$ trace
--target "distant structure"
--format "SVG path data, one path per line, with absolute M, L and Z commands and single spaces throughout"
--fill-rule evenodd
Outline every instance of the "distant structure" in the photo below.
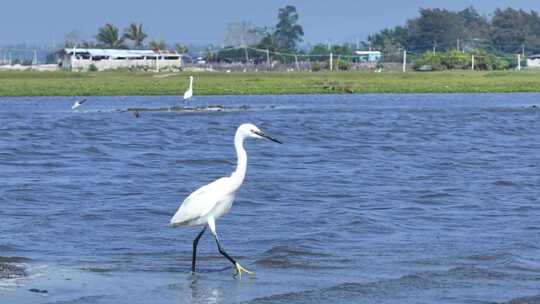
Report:
M 527 58 L 527 67 L 530 68 L 540 68 L 540 54 L 535 54 L 537 55 L 532 55 Z
M 174 51 L 135 50 L 113 49 L 68 48 L 58 51 L 60 60 L 58 64 L 60 68 L 76 71 L 86 71 L 95 69 L 98 71 L 111 70 L 123 68 L 139 68 L 147 70 L 176 69 L 180 69 L 182 65 L 182 55 Z
M 365 62 L 376 62 L 380 60 L 382 55 L 380 51 L 355 51 L 355 54 L 362 58 L 362 61 Z

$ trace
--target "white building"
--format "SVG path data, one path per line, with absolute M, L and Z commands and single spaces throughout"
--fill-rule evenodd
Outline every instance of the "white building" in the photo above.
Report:
M 536 54 L 538 55 L 533 55 L 528 57 L 527 60 L 527 67 L 532 68 L 540 68 L 540 54 Z
M 362 57 L 364 62 L 376 62 L 380 59 L 382 55 L 380 51 L 355 51 L 355 54 L 361 57 Z
M 137 68 L 154 70 L 169 69 L 180 69 L 182 65 L 182 55 L 172 51 L 134 50 L 112 49 L 97 49 L 75 48 L 67 48 L 60 51 L 60 58 L 59 67 L 75 71 L 88 71 L 93 65 L 98 71 L 111 70 L 123 68 Z

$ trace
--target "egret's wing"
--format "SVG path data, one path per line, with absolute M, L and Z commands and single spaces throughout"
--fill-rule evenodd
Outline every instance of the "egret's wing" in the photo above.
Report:
M 171 220 L 171 225 L 179 225 L 191 222 L 205 216 L 207 214 L 218 204 L 220 199 L 223 195 L 225 187 L 228 182 L 229 177 L 223 177 L 213 182 L 198 189 L 187 197 Z
M 183 97 L 184 99 L 188 99 L 191 98 L 192 94 L 192 91 L 189 90 L 185 92 Z

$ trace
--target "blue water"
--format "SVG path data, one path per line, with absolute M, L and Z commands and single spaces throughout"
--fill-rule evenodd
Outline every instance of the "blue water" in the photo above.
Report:
M 522 299 L 526 304 L 540 301 L 540 123 L 540 94 L 472 94 L 428 95 L 256 96 L 196 97 L 193 105 L 224 104 L 228 111 L 213 113 L 142 112 L 139 118 L 121 110 L 131 107 L 159 108 L 177 103 L 177 97 L 94 97 L 76 112 L 70 110 L 74 98 L 0 98 L 0 257 L 25 257 L 29 276 L 0 287 L 0 303 L 448 303 L 493 303 Z M 203 236 L 199 249 L 198 275 L 190 275 L 192 241 L 200 228 L 171 228 L 167 224 L 183 199 L 193 190 L 235 169 L 235 154 L 232 141 L 237 125 L 250 121 L 285 144 L 256 140 L 246 142 L 249 159 L 247 178 L 230 213 L 218 221 L 217 228 L 226 250 L 257 276 L 234 279 L 232 265 L 218 253 L 210 234 Z M 31 288 L 47 289 L 47 294 L 30 293 Z

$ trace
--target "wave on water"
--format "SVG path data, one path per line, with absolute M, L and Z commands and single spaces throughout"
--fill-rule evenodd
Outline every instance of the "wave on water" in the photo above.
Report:
M 364 303 L 372 303 L 391 302 L 400 303 L 413 301 L 422 295 L 432 298 L 433 303 L 446 300 L 444 290 L 466 288 L 480 281 L 495 281 L 500 277 L 509 276 L 505 273 L 469 266 L 467 267 L 457 267 L 444 271 L 425 272 L 406 275 L 399 278 L 363 283 L 344 283 L 329 287 L 313 290 L 280 294 L 258 298 L 245 302 L 253 304 L 268 303 L 293 303 L 297 302 L 308 303 L 349 303 L 357 301 Z M 490 294 L 486 294 L 482 297 L 489 301 Z M 511 302 L 507 303 L 538 303 L 536 302 Z M 522 299 L 536 300 L 536 297 Z
M 329 264 L 336 261 L 332 259 L 331 255 L 302 248 L 295 247 L 284 245 L 280 246 L 276 246 L 268 250 L 262 255 L 263 257 L 256 260 L 254 263 L 264 267 L 275 268 L 282 268 L 311 269 L 335 269 L 337 266 Z

